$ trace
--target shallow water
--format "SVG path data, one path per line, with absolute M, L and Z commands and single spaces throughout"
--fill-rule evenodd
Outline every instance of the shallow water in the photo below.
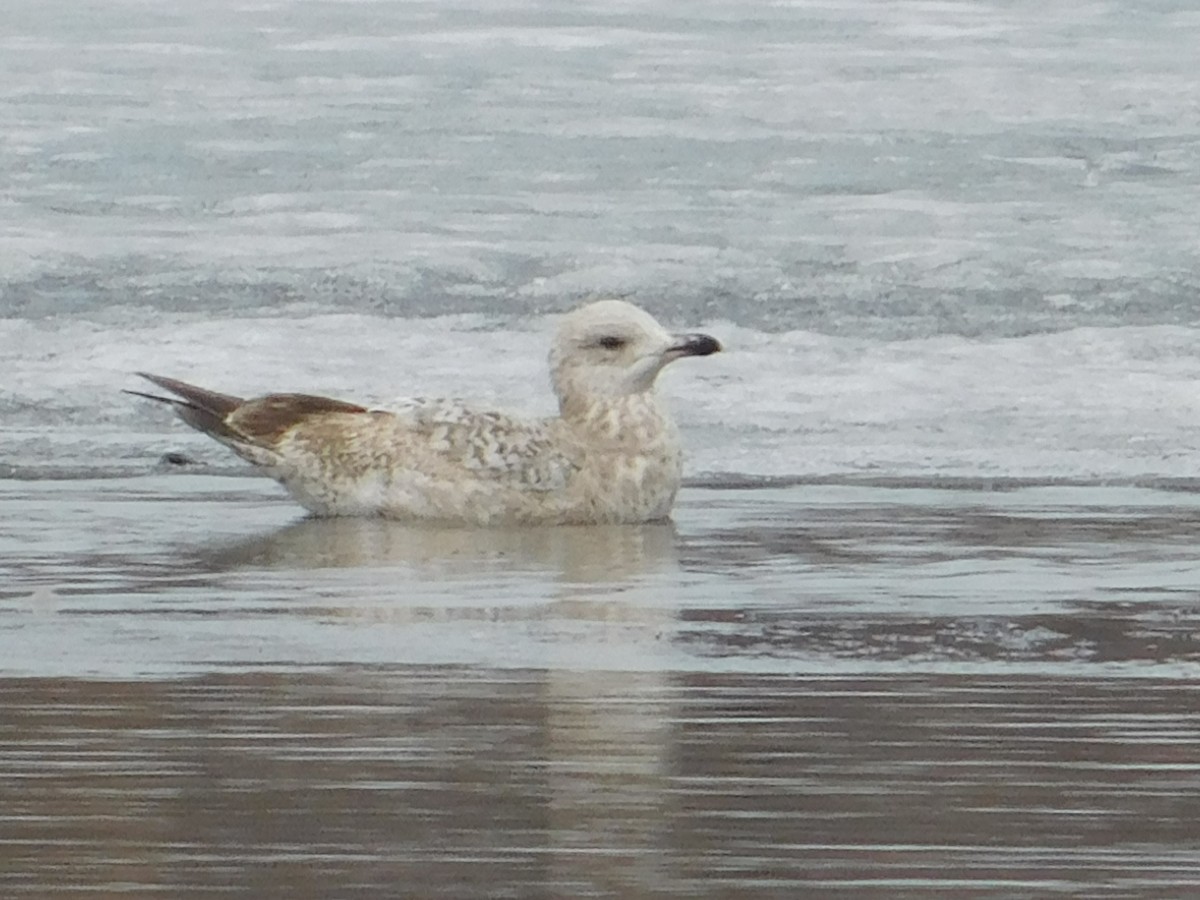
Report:
M 77 482 L 1 482 L 0 565 L 0 772 L 1 892 L 7 897 L 82 896 L 762 896 L 1183 896 L 1200 875 L 1200 723 L 1196 545 L 1200 500 L 1194 492 L 1088 485 L 1004 489 L 830 485 L 685 490 L 675 523 L 633 528 L 428 531 L 375 521 L 305 521 L 268 481 L 167 475 Z
M 1180 0 L 1069 4 L 855 0 L 590 2 L 571 0 L 63 4 L 8 0 L 0 41 L 0 401 L 0 897 L 747 897 L 1184 897 L 1200 883 L 1197 575 L 1200 341 L 1195 197 L 1200 178 L 1200 14 Z M 374 403 L 399 395 L 455 395 L 539 414 L 551 408 L 543 364 L 554 315 L 594 295 L 628 295 L 675 329 L 712 331 L 729 352 L 673 366 L 662 381 L 681 422 L 690 481 L 671 527 L 465 532 L 302 520 L 271 484 L 235 476 L 231 455 L 124 393 L 144 368 L 240 395 L 291 389 Z M 151 474 L 164 452 L 189 456 L 223 477 Z

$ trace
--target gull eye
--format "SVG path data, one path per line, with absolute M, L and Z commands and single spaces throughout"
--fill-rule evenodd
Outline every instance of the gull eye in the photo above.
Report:
M 602 348 L 608 350 L 617 350 L 623 347 L 626 343 L 626 339 L 616 336 L 604 336 L 597 341 L 597 345 Z

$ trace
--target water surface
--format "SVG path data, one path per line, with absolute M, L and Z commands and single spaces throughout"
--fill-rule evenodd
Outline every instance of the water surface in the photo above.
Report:
M 108 3 L 7 0 L 0 43 L 0 897 L 288 897 L 1186 897 L 1200 881 L 1196 676 L 1200 330 L 1195 198 L 1200 180 L 1200 16 L 1188 1 L 1012 2 L 663 0 L 596 4 L 577 0 Z M 689 481 L 672 526 L 474 532 L 303 520 L 271 484 L 245 478 L 229 454 L 123 390 L 145 369 L 242 396 L 289 389 L 378 404 L 398 396 L 464 396 L 503 409 L 550 412 L 544 357 L 557 314 L 596 295 L 629 296 L 676 330 L 710 330 L 729 352 L 672 367 L 662 378 L 686 443 Z M 175 475 L 164 454 L 198 460 Z
M 1182 896 L 1200 875 L 1195 832 L 1200 776 L 1196 579 L 1197 497 L 1189 492 L 1133 488 L 1025 486 L 1003 491 L 925 486 L 798 485 L 790 488 L 685 490 L 675 523 L 623 529 L 422 530 L 371 520 L 303 520 L 271 484 L 251 479 L 165 475 L 130 479 L 4 483 L 3 564 L 0 750 L 4 895 L 335 896 L 1047 896 Z

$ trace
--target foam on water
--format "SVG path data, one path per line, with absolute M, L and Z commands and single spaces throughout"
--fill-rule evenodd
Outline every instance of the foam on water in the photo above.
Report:
M 714 320 L 697 324 L 724 340 L 726 353 L 677 366 L 661 379 L 686 436 L 691 479 L 873 477 L 878 478 L 1173 479 L 1194 477 L 1200 455 L 1200 338 L 1194 329 L 1167 326 L 1115 329 L 1082 328 L 1062 333 L 982 340 L 949 335 L 909 340 L 838 337 L 803 331 L 771 333 Z M 112 310 L 105 320 L 0 320 L 0 364 L 8 375 L 0 399 L 7 427 L 0 439 L 0 454 L 12 474 L 99 473 L 145 469 L 172 449 L 228 469 L 234 457 L 157 409 L 120 392 L 141 387 L 132 372 L 143 369 L 190 379 L 228 393 L 248 395 L 275 390 L 299 390 L 382 404 L 399 396 L 449 395 L 540 415 L 554 412 L 544 362 L 554 317 L 501 320 L 474 315 L 423 319 L 298 313 L 270 317 L 150 316 Z
M 0 164 L 13 178 L 0 212 L 3 309 L 22 316 L 55 315 L 133 302 L 161 311 L 274 309 L 282 296 L 333 310 L 403 314 L 558 310 L 599 291 L 654 297 L 692 317 L 719 315 L 747 326 L 889 336 L 1018 334 L 1082 325 L 1192 323 L 1199 281 L 1191 199 L 1200 180 L 1200 112 L 1193 101 L 1200 18 L 1170 0 L 1054 9 L 1043 4 L 788 3 L 747 10 L 731 0 L 645 4 L 376 2 L 288 7 L 210 0 L 167 12 L 127 0 L 81 10 L 69 20 L 24 0 L 8 6 L 0 53 Z
M 1181 478 L 1195 473 L 1198 260 L 1193 199 L 1200 181 L 1200 108 L 1194 103 L 1200 16 L 1169 0 L 1056 8 L 1045 4 L 797 2 L 747 9 L 731 0 L 645 4 L 373 2 L 276 6 L 215 0 L 169 9 L 121 0 L 58 17 L 31 0 L 8 5 L 0 53 L 0 165 L 12 178 L 0 206 L 0 462 L 17 474 L 138 468 L 176 447 L 224 465 L 229 458 L 119 392 L 135 369 L 158 370 L 240 393 L 291 388 L 369 399 L 412 393 L 451 393 L 544 413 L 547 317 L 593 295 L 628 295 L 674 326 L 706 325 L 729 344 L 729 353 L 667 374 L 687 436 L 692 477 Z

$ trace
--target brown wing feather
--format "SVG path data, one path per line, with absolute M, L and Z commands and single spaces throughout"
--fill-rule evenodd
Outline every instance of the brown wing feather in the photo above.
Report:
M 191 405 L 220 417 L 227 416 L 243 403 L 242 398 L 215 392 L 175 379 L 139 371 L 137 374 L 165 390 L 181 398 Z
M 167 398 L 144 394 L 140 395 L 172 404 L 180 417 L 191 426 L 231 445 L 250 444 L 271 448 L 288 430 L 315 415 L 327 413 L 362 413 L 368 410 L 359 405 L 324 397 L 302 394 L 272 394 L 248 400 L 212 391 L 176 379 L 140 372 L 140 376 L 181 399 Z
M 289 430 L 312 416 L 329 413 L 365 413 L 368 409 L 359 405 L 324 397 L 301 394 L 272 394 L 247 401 L 239 406 L 224 422 L 227 426 L 257 443 L 267 446 L 273 445 Z
M 136 373 L 176 397 L 165 397 L 134 391 L 127 391 L 127 393 L 170 404 L 181 419 L 192 427 L 232 446 L 240 437 L 225 426 L 225 419 L 244 402 L 241 398 L 215 392 L 178 380 L 143 372 Z

